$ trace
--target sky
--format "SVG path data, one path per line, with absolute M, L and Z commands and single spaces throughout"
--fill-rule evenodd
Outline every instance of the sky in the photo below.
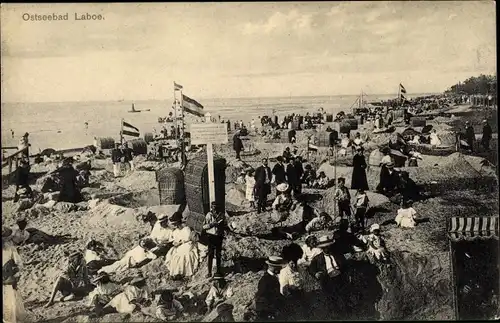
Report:
M 220 3 L 66 4 L 1 4 L 1 93 L 3 102 L 37 102 L 172 99 L 174 81 L 184 86 L 184 93 L 196 99 L 286 96 L 344 95 L 357 94 L 362 90 L 368 94 L 397 94 L 399 82 L 403 84 L 409 93 L 442 92 L 450 86 L 471 76 L 496 73 L 496 48 L 495 5 L 493 1 L 373 2 Z M 23 21 L 23 14 L 53 14 L 68 14 L 69 21 Z M 102 21 L 75 21 L 74 15 L 87 13 L 103 15 Z

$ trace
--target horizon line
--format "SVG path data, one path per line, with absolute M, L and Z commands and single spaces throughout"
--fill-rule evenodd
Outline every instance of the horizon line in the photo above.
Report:
M 345 94 L 323 95 L 313 95 L 291 96 L 265 96 L 243 97 L 199 97 L 195 99 L 199 101 L 206 100 L 227 100 L 250 99 L 261 99 L 284 98 L 300 98 L 323 97 L 330 97 L 353 96 L 358 96 L 361 94 L 357 93 L 358 94 Z M 149 99 L 140 99 L 136 100 L 128 99 L 101 100 L 71 101 L 72 100 L 64 101 L 2 101 L 1 104 L 22 104 L 45 103 L 78 103 L 105 102 L 133 102 L 156 101 L 165 101 L 170 100 L 166 98 L 164 99 L 151 98 Z M 407 96 L 411 96 L 425 94 L 442 94 L 445 92 L 419 92 L 417 93 L 406 93 Z M 371 96 L 382 96 L 393 95 L 397 98 L 398 93 L 387 93 L 367 94 L 363 92 L 364 95 Z

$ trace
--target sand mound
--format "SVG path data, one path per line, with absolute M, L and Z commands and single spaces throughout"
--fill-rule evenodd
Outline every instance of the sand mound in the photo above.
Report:
M 336 203 L 334 199 L 335 192 L 335 188 L 330 188 L 324 192 L 323 197 L 323 207 L 326 212 L 331 215 L 337 214 L 335 212 L 336 207 Z M 366 192 L 369 200 L 369 207 L 376 207 L 390 202 L 388 198 L 384 195 L 372 192 Z M 351 200 L 354 200 L 354 196 L 356 195 L 356 190 L 348 190 L 351 196 Z
M 156 177 L 155 172 L 147 171 L 142 171 L 136 170 L 131 173 L 126 175 L 118 181 L 117 185 L 131 191 L 140 191 L 158 188 L 158 185 L 156 181 Z
M 245 196 L 245 192 L 240 188 L 236 185 L 233 186 L 233 187 L 229 189 L 226 193 L 226 202 L 228 202 L 234 205 L 238 206 L 242 206 L 247 203 Z

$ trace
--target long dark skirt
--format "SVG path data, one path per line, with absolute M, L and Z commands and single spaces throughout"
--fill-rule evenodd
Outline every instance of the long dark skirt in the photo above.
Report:
M 369 190 L 366 173 L 365 169 L 361 167 L 355 167 L 353 169 L 351 185 L 351 189 L 358 189 Z

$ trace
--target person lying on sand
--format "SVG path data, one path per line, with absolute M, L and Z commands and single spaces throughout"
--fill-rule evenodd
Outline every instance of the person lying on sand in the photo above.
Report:
M 107 304 L 117 295 L 122 291 L 122 287 L 111 280 L 110 276 L 106 273 L 101 273 L 91 282 L 97 287 L 88 295 L 87 306 L 91 308 L 98 314 L 100 314 L 105 306 Z
M 73 252 L 69 257 L 65 267 L 66 269 L 64 273 L 56 279 L 51 296 L 45 307 L 50 307 L 54 302 L 56 294 L 60 291 L 62 295 L 59 301 L 63 302 L 72 300 L 77 296 L 87 294 L 91 286 L 88 275 L 87 267 L 82 252 Z
M 312 185 L 313 188 L 324 189 L 328 188 L 330 181 L 330 180 L 326 175 L 324 171 L 320 171 L 319 175 Z
M 312 219 L 306 226 L 306 232 L 309 233 L 315 231 L 327 230 L 331 228 L 333 225 L 333 221 L 331 217 L 325 212 L 321 212 L 318 216 Z
M 317 237 L 313 235 L 310 235 L 306 237 L 305 242 L 301 247 L 303 252 L 302 258 L 298 260 L 297 264 L 304 264 L 309 265 L 311 261 L 314 257 L 322 252 L 321 249 L 320 249 L 316 247 L 318 243 L 317 238 Z
M 87 242 L 84 257 L 90 275 L 91 274 L 95 273 L 104 266 L 112 264 L 115 261 L 111 259 L 106 259 L 105 255 L 106 251 L 102 243 L 93 239 L 91 239 Z
M 12 241 L 17 245 L 21 245 L 33 243 L 42 246 L 46 245 L 51 245 L 63 242 L 69 238 L 70 238 L 70 234 L 59 236 L 54 236 L 34 228 L 26 228 L 28 223 L 26 219 L 21 218 L 16 221 L 17 227 L 14 231 Z
M 138 268 L 153 260 L 158 257 L 152 252 L 156 245 L 156 244 L 150 237 L 139 240 L 139 245 L 127 252 L 124 257 L 110 265 L 101 268 L 97 273 L 105 272 L 109 274 L 124 271 L 130 268 Z
M 142 309 L 141 311 L 148 316 L 152 316 L 159 320 L 163 322 L 173 321 L 177 319 L 184 310 L 184 308 L 180 301 L 175 298 L 171 290 L 159 290 L 160 296 L 157 303 L 154 307 L 154 313 L 150 313 L 147 309 Z
M 151 293 L 147 285 L 145 277 L 140 273 L 135 276 L 126 287 L 124 291 L 115 296 L 104 308 L 102 314 L 106 314 L 115 312 L 122 313 L 131 313 L 136 310 L 140 310 L 142 306 L 143 307 L 147 307 L 151 305 Z

